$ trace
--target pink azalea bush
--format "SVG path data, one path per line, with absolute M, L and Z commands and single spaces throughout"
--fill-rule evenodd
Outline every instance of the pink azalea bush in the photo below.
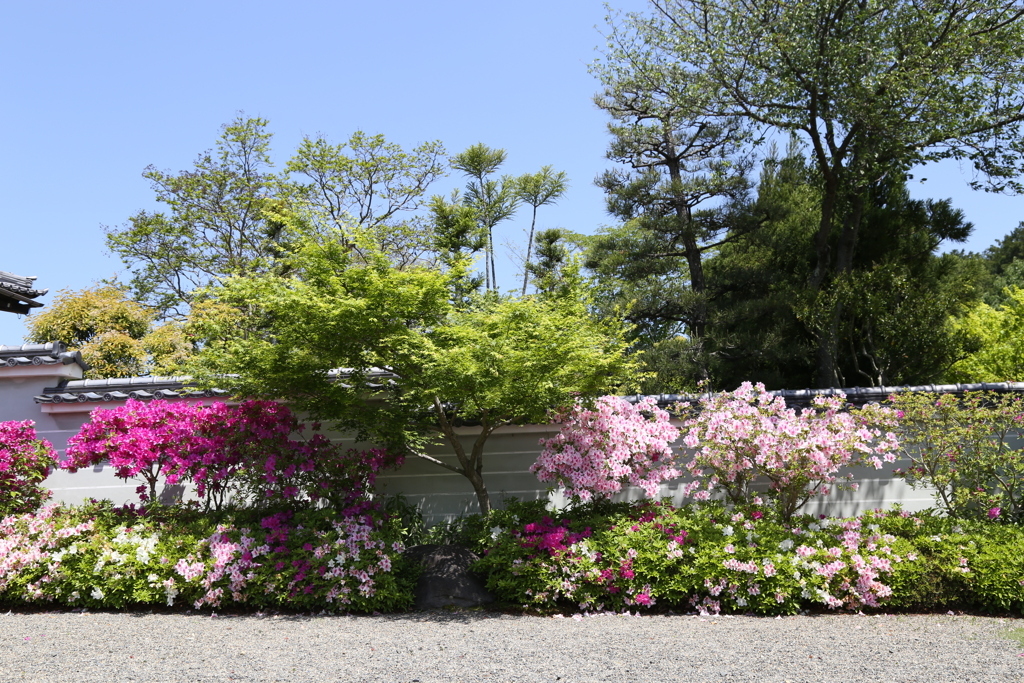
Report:
M 33 420 L 0 422 L 0 516 L 15 513 L 29 512 L 36 509 L 50 496 L 50 492 L 39 485 L 49 474 L 56 461 L 53 448 L 48 441 L 37 438 Z
M 684 487 L 684 493 L 705 501 L 714 493 L 720 491 L 734 504 L 749 504 L 757 493 L 755 486 L 766 485 L 768 491 L 760 493 L 773 499 L 781 518 L 788 519 L 812 496 L 829 494 L 832 486 L 855 489 L 857 484 L 849 484 L 853 474 L 839 475 L 841 468 L 865 464 L 880 469 L 883 462 L 894 462 L 898 443 L 894 433 L 882 429 L 896 427 L 896 411 L 874 405 L 856 411 L 847 405 L 843 394 L 815 398 L 811 408 L 799 411 L 787 407 L 783 398 L 769 394 L 763 384 L 751 385 L 748 381 L 732 393 L 723 393 L 701 400 L 697 415 L 689 406 L 682 406 L 681 411 L 692 413 L 685 423 L 684 444 L 696 452 L 686 466 L 695 479 Z
M 201 595 L 191 603 L 195 608 L 250 604 L 366 611 L 407 607 L 411 601 L 406 587 L 399 586 L 392 572 L 394 558 L 405 550 L 398 537 L 380 533 L 382 524 L 371 515 L 351 515 L 328 521 L 326 525 L 314 530 L 293 522 L 289 513 L 280 513 L 261 520 L 261 530 L 222 523 L 210 537 L 200 541 L 193 551 L 173 565 L 175 574 L 168 582 L 174 589 L 197 588 Z
M 633 607 L 642 608 L 652 607 L 657 601 L 657 591 L 652 588 L 652 577 L 665 571 L 687 542 L 687 532 L 656 503 L 650 506 L 624 507 L 625 514 L 614 518 L 618 524 L 608 524 L 608 518 L 589 517 L 553 519 L 547 515 L 536 521 L 513 527 L 500 537 L 497 547 L 489 549 L 479 566 L 507 579 L 493 589 L 514 601 L 529 606 L 551 607 L 563 602 L 576 603 L 582 611 L 619 611 Z M 593 521 L 601 525 L 596 530 L 587 524 Z M 660 548 L 665 553 L 651 553 L 650 548 Z M 642 530 L 638 537 L 624 538 Z
M 148 403 L 132 400 L 116 409 L 96 409 L 78 434 L 70 439 L 62 467 L 72 472 L 107 460 L 121 479 L 142 479 L 138 492 L 142 501 L 155 500 L 158 483 L 163 479 L 169 484 L 193 482 L 198 496 L 207 501 L 208 507 L 220 508 L 227 499 L 262 506 L 303 501 L 315 504 L 324 499 L 336 507 L 345 507 L 367 494 L 379 469 L 401 465 L 401 458 L 378 449 L 368 451 L 342 450 L 318 432 L 308 439 L 300 438 L 304 428 L 287 407 L 270 401 L 247 401 L 234 407 L 218 402 L 208 406 L 184 402 L 152 401 Z
M 0 603 L 44 603 L 71 607 L 118 608 L 133 605 L 187 606 L 191 608 L 276 607 L 338 611 L 398 610 L 411 605 L 413 578 L 402 555 L 401 529 L 371 504 L 365 502 L 343 511 L 315 510 L 222 520 L 219 524 L 181 509 L 169 518 L 142 517 L 100 503 L 78 509 L 47 506 L 35 515 L 10 516 L 0 521 Z
M 658 408 L 654 398 L 646 398 L 633 405 L 620 397 L 605 396 L 596 400 L 594 408 L 589 409 L 578 403 L 569 409 L 555 414 L 554 420 L 563 424 L 561 431 L 553 438 L 540 440 L 544 450 L 530 469 L 541 482 L 551 482 L 564 489 L 567 495 L 585 502 L 595 497 L 610 498 L 627 484 L 643 489 L 648 496 L 656 496 L 661 482 L 677 477 L 681 474 L 675 466 L 675 454 L 670 446 L 680 433 L 669 421 L 669 413 Z

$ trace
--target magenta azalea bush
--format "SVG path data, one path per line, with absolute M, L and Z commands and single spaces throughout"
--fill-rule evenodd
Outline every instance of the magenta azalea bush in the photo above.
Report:
M 148 403 L 130 399 L 125 406 L 112 409 L 98 408 L 92 411 L 90 419 L 68 443 L 65 453 L 66 459 L 59 464 L 61 468 L 71 472 L 106 461 L 113 467 L 117 476 L 125 480 L 139 478 L 144 482 L 137 491 L 143 501 L 156 499 L 158 482 L 161 476 L 167 477 L 168 483 L 176 483 L 189 466 L 199 449 L 197 429 L 199 418 L 205 407 L 198 403 L 155 401 Z
M 401 462 L 383 450 L 343 451 L 318 432 L 303 440 L 303 428 L 287 408 L 273 402 L 250 401 L 237 405 L 129 401 L 121 408 L 94 411 L 90 420 L 69 443 L 63 467 L 71 471 L 108 460 L 120 478 L 140 480 L 141 507 L 114 508 L 108 501 L 73 508 L 54 505 L 35 510 L 40 496 L 28 497 L 24 483 L 45 478 L 53 450 L 36 441 L 30 422 L 4 424 L 0 484 L 19 495 L 18 514 L 0 518 L 0 604 L 47 603 L 64 606 L 118 608 L 134 605 L 186 605 L 193 608 L 274 607 L 336 611 L 396 610 L 410 607 L 416 570 L 405 560 L 401 520 L 367 498 L 378 470 Z M 207 508 L 154 505 L 159 483 L 194 483 Z
M 28 512 L 36 509 L 50 496 L 50 492 L 40 485 L 56 463 L 54 450 L 48 441 L 37 438 L 33 420 L 0 422 L 0 517 L 10 514 Z
M 750 504 L 756 495 L 765 495 L 772 499 L 781 517 L 787 520 L 814 495 L 828 495 L 832 486 L 855 488 L 851 474 L 839 475 L 841 468 L 865 464 L 880 469 L 883 462 L 894 462 L 898 443 L 893 431 L 882 431 L 896 426 L 897 413 L 873 404 L 857 411 L 847 406 L 844 394 L 828 397 L 816 397 L 811 408 L 799 411 L 787 407 L 783 398 L 769 394 L 763 384 L 752 385 L 748 381 L 732 393 L 722 393 L 701 400 L 697 414 L 688 406 L 681 406 L 682 412 L 692 414 L 686 421 L 684 443 L 696 453 L 686 466 L 695 479 L 684 487 L 684 493 L 706 501 L 714 492 L 723 492 L 733 504 Z
M 401 465 L 401 458 L 376 449 L 369 451 L 342 450 L 321 434 L 301 439 L 304 428 L 287 407 L 270 401 L 247 401 L 234 407 L 219 402 L 208 406 L 184 402 L 153 401 L 146 403 L 130 399 L 124 406 L 112 409 L 96 409 L 78 434 L 70 439 L 61 467 L 70 471 L 108 461 L 121 479 L 142 479 L 138 492 L 143 502 L 156 500 L 158 482 L 195 484 L 197 495 L 218 510 L 228 498 L 237 503 L 263 506 L 300 501 L 315 504 L 323 500 L 337 507 L 348 506 L 369 492 L 379 469 Z
M 400 527 L 371 504 L 365 503 L 343 511 L 314 510 L 229 518 L 216 522 L 182 509 L 161 520 L 113 508 L 108 504 L 95 504 L 78 509 L 49 506 L 32 515 L 10 516 L 0 521 L 0 603 L 50 604 L 68 607 L 115 608 L 136 605 L 186 606 L 190 608 L 257 608 L 280 607 L 348 612 L 403 609 L 411 606 L 414 574 L 404 559 Z
M 646 398 L 635 404 L 614 396 L 605 396 L 596 400 L 593 410 L 577 404 L 566 411 L 555 414 L 552 419 L 563 424 L 561 431 L 553 438 L 540 440 L 544 450 L 531 468 L 541 482 L 552 483 L 565 490 L 566 494 L 584 502 L 596 497 L 609 498 L 627 485 L 642 488 L 648 496 L 656 496 L 661 482 L 677 477 L 681 474 L 675 466 L 675 454 L 670 444 L 679 437 L 679 431 L 669 423 L 670 415 L 659 408 L 653 398 Z

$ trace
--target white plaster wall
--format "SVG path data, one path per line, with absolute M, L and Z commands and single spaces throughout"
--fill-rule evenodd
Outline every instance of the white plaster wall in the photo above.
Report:
M 33 420 L 38 436 L 49 441 L 58 452 L 58 461 L 63 458 L 68 439 L 77 433 L 82 423 L 88 420 L 88 414 L 95 404 L 38 404 L 32 399 L 46 388 L 55 386 L 62 379 L 82 379 L 82 368 L 76 364 L 64 365 L 30 365 L 10 367 L 0 364 L 0 421 Z M 81 472 L 74 475 L 57 469 L 44 483 L 53 491 L 54 500 L 78 504 L 91 497 L 112 499 L 118 502 L 126 502 L 133 497 L 136 484 L 128 484 L 114 477 L 110 466 L 100 466 Z
M 541 451 L 539 438 L 549 438 L 557 433 L 558 425 L 506 427 L 494 433 L 487 443 L 483 473 L 493 507 L 500 507 L 505 496 L 525 500 L 548 498 L 561 507 L 566 501 L 559 492 L 549 493 L 529 470 Z M 475 493 L 465 478 L 423 459 L 411 458 L 398 471 L 379 476 L 377 490 L 386 496 L 400 493 L 420 507 L 428 524 L 478 511 Z M 891 477 L 893 468 L 909 466 L 909 460 L 904 458 L 879 470 L 858 467 L 849 469 L 859 486 L 858 491 L 834 491 L 828 496 L 813 498 L 801 510 L 816 515 L 851 516 L 866 510 L 899 503 L 909 511 L 926 509 L 934 504 L 931 489 L 912 489 L 902 480 Z M 682 496 L 682 488 L 691 478 L 683 477 L 663 483 L 658 496 L 671 498 L 674 504 L 681 505 L 688 501 Z M 445 444 L 428 449 L 428 454 L 456 465 L 456 457 Z M 616 500 L 639 500 L 646 496 L 640 488 L 629 488 L 616 496 Z M 473 439 L 473 431 L 463 430 L 463 441 L 468 449 Z M 687 462 L 693 453 L 682 447 L 680 462 Z

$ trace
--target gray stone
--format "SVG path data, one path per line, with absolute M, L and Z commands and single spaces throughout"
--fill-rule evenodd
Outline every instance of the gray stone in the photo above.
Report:
M 420 609 L 432 609 L 448 607 L 474 607 L 494 602 L 494 598 L 486 589 L 482 580 L 469 571 L 469 565 L 479 557 L 463 546 L 430 544 L 411 547 L 405 553 L 424 568 L 415 590 L 415 608 Z

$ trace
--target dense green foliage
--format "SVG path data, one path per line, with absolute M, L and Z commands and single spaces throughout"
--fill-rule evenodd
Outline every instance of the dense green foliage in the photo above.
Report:
M 193 350 L 193 345 L 188 339 L 182 326 L 172 322 L 155 325 L 156 311 L 131 299 L 125 288 L 116 284 L 97 284 L 79 291 L 61 290 L 44 310 L 28 318 L 26 322 L 28 329 L 27 342 L 44 343 L 57 340 L 66 344 L 71 351 L 81 351 L 84 361 L 91 366 L 83 376 L 89 379 L 134 376 L 151 373 L 161 375 L 174 374 Z
M 907 393 L 894 396 L 891 401 L 893 407 L 901 413 L 900 422 L 903 428 L 902 442 L 905 454 L 911 461 L 911 467 L 895 472 L 913 485 L 934 487 L 937 507 L 950 517 L 1024 521 L 1024 459 L 1019 444 L 1024 426 L 1024 403 L 1019 395 L 968 392 L 961 398 L 951 395 L 936 396 L 923 393 Z
M 466 296 L 463 262 L 446 271 L 419 267 L 395 269 L 384 256 L 365 247 L 358 258 L 340 244 L 302 237 L 292 246 L 287 259 L 292 276 L 233 277 L 208 294 L 217 314 L 194 323 L 209 341 L 194 368 L 207 380 L 240 395 L 284 399 L 308 414 L 392 451 L 424 458 L 468 478 L 483 511 L 490 507 L 483 475 L 483 453 L 487 437 L 502 425 L 542 422 L 549 407 L 567 404 L 577 396 L 598 396 L 625 384 L 635 365 L 627 356 L 622 324 L 613 318 L 599 320 L 588 312 L 584 291 L 574 288 L 564 296 L 504 298 L 491 294 Z M 451 447 L 459 464 L 451 465 L 426 454 L 424 445 L 442 439 Z M 480 425 L 470 449 L 463 444 L 455 428 L 463 422 Z M 331 372 L 342 367 L 342 378 Z
M 972 307 L 961 317 L 953 322 L 954 327 L 971 343 L 971 351 L 955 363 L 951 368 L 950 377 L 959 381 L 978 382 L 1020 381 L 1024 376 L 1024 291 L 1014 285 L 1004 289 L 1004 300 L 994 307 L 982 302 Z
M 700 337 L 685 311 L 697 301 L 682 253 L 673 252 L 663 234 L 651 232 L 635 219 L 589 240 L 585 262 L 596 281 L 601 311 L 625 307 L 627 318 L 636 323 L 634 345 L 656 377 L 643 388 L 651 394 L 692 390 L 705 378 L 717 389 L 728 389 L 746 381 L 762 381 L 772 389 L 812 386 L 816 372 L 815 349 L 826 329 L 833 329 L 838 341 L 835 369 L 841 386 L 910 384 L 940 381 L 976 342 L 951 320 L 979 297 L 986 282 L 987 269 L 981 259 L 938 254 L 940 243 L 967 239 L 972 227 L 948 201 L 910 200 L 904 182 L 879 182 L 871 188 L 862 245 L 848 272 L 821 291 L 810 286 L 814 265 L 813 232 L 820 212 L 821 198 L 814 171 L 800 155 L 800 147 L 791 147 L 785 158 L 769 157 L 762 168 L 755 201 L 732 207 L 730 228 L 701 261 L 705 314 Z
M 723 158 L 721 150 L 702 136 L 722 130 L 729 144 L 742 144 L 746 127 L 797 137 L 807 148 L 804 179 L 816 196 L 814 206 L 780 206 L 806 209 L 795 226 L 802 232 L 794 250 L 768 255 L 795 261 L 781 279 L 791 280 L 798 290 L 757 305 L 758 277 L 732 279 L 699 258 L 716 234 L 701 224 L 684 192 L 717 177 L 709 166 L 668 168 L 670 184 L 605 184 L 618 204 L 624 188 L 644 213 L 632 216 L 638 230 L 651 216 L 675 214 L 677 228 L 688 226 L 690 245 L 683 249 L 651 250 L 653 268 L 639 274 L 641 282 L 652 274 L 673 285 L 650 298 L 660 304 L 648 317 L 683 323 L 685 342 L 659 338 L 650 348 L 694 365 L 689 377 L 710 378 L 721 388 L 760 377 L 741 372 L 751 365 L 768 380 L 776 360 L 789 364 L 771 343 L 795 330 L 804 359 L 800 385 L 834 386 L 922 381 L 943 375 L 962 350 L 945 319 L 976 294 L 970 285 L 958 288 L 949 264 L 928 264 L 941 240 L 963 240 L 970 229 L 947 203 L 908 202 L 902 186 L 914 165 L 943 158 L 970 158 L 994 189 L 1015 187 L 1022 157 L 1019 139 L 1024 23 L 1019 5 L 994 2 L 892 3 L 652 0 L 650 13 L 631 13 L 612 24 L 605 55 L 596 68 L 605 90 L 599 99 L 612 116 L 610 157 L 628 162 L 648 178 L 674 155 L 690 152 L 706 165 Z M 729 214 L 727 201 L 704 214 L 728 241 L 757 229 L 750 239 L 776 252 L 777 245 L 755 234 L 771 227 L 772 213 L 762 199 L 744 212 Z M 757 329 L 754 336 L 714 325 L 717 314 L 742 325 L 751 316 L 769 318 L 778 301 L 791 302 L 777 324 Z M 731 159 L 730 172 L 742 171 L 742 149 Z M 748 264 L 728 264 L 730 272 L 741 275 Z M 662 258 L 676 252 L 676 264 Z M 713 219 L 725 209 L 725 221 Z

